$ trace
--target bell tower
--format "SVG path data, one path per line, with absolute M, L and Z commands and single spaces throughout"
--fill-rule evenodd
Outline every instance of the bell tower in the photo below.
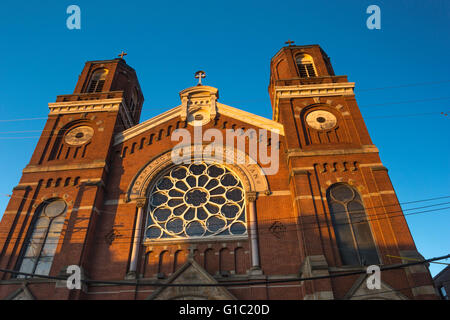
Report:
M 56 101 L 48 104 L 50 110 L 46 124 L 29 163 L 25 168 L 19 184 L 15 187 L 1 223 L 1 230 L 8 230 L 8 237 L 0 239 L 0 267 L 30 273 L 56 276 L 65 270 L 68 265 L 76 265 L 81 267 L 85 275 L 89 273 L 88 258 L 90 254 L 89 250 L 98 217 L 102 212 L 103 200 L 113 153 L 112 142 L 115 135 L 139 123 L 142 106 L 144 99 L 135 70 L 125 63 L 122 55 L 117 59 L 86 62 L 73 93 L 57 96 Z M 51 242 L 38 238 L 37 225 L 49 220 L 51 226 L 54 216 L 58 216 L 61 236 L 54 235 Z M 78 295 L 77 290 L 70 292 L 62 289 L 61 298 L 65 299 L 72 295 Z M 12 274 L 2 273 L 2 279 L 14 278 Z
M 298 229 L 302 259 L 301 273 L 306 277 L 318 275 L 331 274 L 350 269 L 364 270 L 369 265 L 389 265 L 403 262 L 391 256 L 421 259 L 416 248 L 389 177 L 387 168 L 382 164 L 376 147 L 372 142 L 356 101 L 354 93 L 355 83 L 347 81 L 347 76 L 335 75 L 329 58 L 319 45 L 296 46 L 289 42 L 288 46 L 284 47 L 272 58 L 269 90 L 273 111 L 273 119 L 283 124 L 285 135 L 282 142 L 286 149 L 286 159 L 289 170 L 289 183 L 298 220 Z M 305 298 L 316 299 L 344 298 L 334 288 L 340 288 L 348 293 L 357 278 L 344 277 L 321 280 L 306 284 L 303 289 Z M 431 284 L 431 279 L 427 268 L 423 266 L 419 268 L 408 268 L 400 272 L 384 272 L 381 279 L 390 285 L 401 278 L 404 287 L 413 287 L 424 283 Z M 435 298 L 434 294 L 429 287 L 421 292 L 412 290 L 415 298 Z

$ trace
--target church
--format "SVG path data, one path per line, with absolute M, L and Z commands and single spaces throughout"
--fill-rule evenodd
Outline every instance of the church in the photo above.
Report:
M 417 265 L 382 271 L 379 288 L 372 289 L 367 286 L 367 266 L 389 266 L 423 258 L 417 250 L 388 174 L 372 141 L 355 99 L 354 84 L 344 75 L 335 75 L 329 57 L 319 45 L 295 45 L 290 41 L 270 59 L 269 95 L 273 111 L 272 120 L 220 103 L 219 89 L 201 83 L 206 72 L 196 72 L 196 84 L 179 92 L 180 104 L 146 121 L 139 121 L 144 99 L 135 70 L 126 63 L 123 52 L 117 59 L 86 62 L 73 93 L 60 95 L 49 106 L 48 118 L 30 160 L 12 194 L 0 225 L 0 299 L 19 300 L 59 299 L 64 300 L 174 300 L 191 299 L 264 300 L 377 299 L 400 300 L 437 298 L 427 266 Z M 68 289 L 65 279 L 69 266 L 79 266 L 81 288 Z

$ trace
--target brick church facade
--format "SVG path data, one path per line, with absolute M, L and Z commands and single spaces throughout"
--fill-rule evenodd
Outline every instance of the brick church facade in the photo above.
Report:
M 317 45 L 298 46 L 290 45 L 283 48 L 272 58 L 269 91 L 273 112 L 273 121 L 220 103 L 218 89 L 200 83 L 180 92 L 180 105 L 144 122 L 139 121 L 144 98 L 135 72 L 122 58 L 87 62 L 79 78 L 73 94 L 57 96 L 56 102 L 50 103 L 48 119 L 30 161 L 12 195 L 0 225 L 0 269 L 9 271 L 0 272 L 0 299 L 394 299 L 436 299 L 428 268 L 422 265 L 381 272 L 381 289 L 369 290 L 366 285 L 367 274 L 339 277 L 333 275 L 354 271 L 365 271 L 368 265 L 389 265 L 410 262 L 392 257 L 423 258 L 417 251 L 386 169 L 379 158 L 378 150 L 371 140 L 354 96 L 354 83 L 348 81 L 346 76 L 336 76 L 326 53 Z M 65 282 L 52 277 L 64 276 L 70 265 L 80 266 L 83 280 L 97 280 L 83 282 L 81 289 L 68 290 Z M 221 134 L 247 143 L 242 147 L 215 144 L 207 153 L 208 144 L 220 141 Z M 153 286 L 145 283 L 188 283 L 209 284 L 204 286 Z M 182 139 L 181 131 L 197 138 L 200 131 L 204 136 L 200 143 Z M 320 280 L 299 281 L 295 279 L 330 275 Z M 174 150 L 182 156 L 183 162 L 174 163 Z M 258 152 L 251 148 L 251 141 L 257 143 Z M 44 279 L 33 275 L 48 275 Z

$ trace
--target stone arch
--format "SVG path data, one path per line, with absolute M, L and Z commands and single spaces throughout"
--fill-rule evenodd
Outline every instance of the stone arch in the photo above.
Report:
M 250 158 L 245 152 L 225 146 L 215 147 L 215 152 L 221 152 L 223 155 L 223 161 L 221 164 L 227 167 L 231 170 L 238 176 L 242 183 L 246 193 L 251 192 L 261 192 L 266 194 L 270 194 L 268 182 L 263 169 L 258 165 L 256 161 Z M 132 201 L 138 198 L 145 198 L 153 182 L 171 167 L 178 165 L 172 161 L 172 149 L 164 153 L 159 155 L 151 160 L 139 170 L 128 187 L 126 198 L 127 201 Z M 203 161 L 217 162 L 217 159 L 204 153 L 205 144 L 200 151 L 195 146 L 187 146 L 183 148 L 189 158 L 193 155 L 200 153 Z
M 305 145 L 324 144 L 337 144 L 348 143 L 350 142 L 348 129 L 341 110 L 333 107 L 331 104 L 319 102 L 307 106 L 298 111 L 299 126 L 303 131 L 304 140 Z M 307 123 L 307 118 L 310 113 L 324 111 L 334 116 L 336 123 L 336 125 L 328 129 L 319 130 L 310 127 Z
M 67 144 L 64 140 L 65 135 L 71 130 L 78 127 L 87 126 L 91 128 L 95 131 L 96 126 L 92 120 L 81 118 L 83 119 L 72 120 L 68 122 L 57 128 L 57 133 L 54 140 L 50 153 L 47 160 L 56 160 L 63 156 L 64 154 L 68 155 L 68 148 L 70 149 L 71 146 Z M 88 142 L 77 147 L 80 148 L 89 144 Z M 71 157 L 75 158 L 77 157 L 77 153 L 73 153 Z M 75 151 L 77 146 L 72 146 Z

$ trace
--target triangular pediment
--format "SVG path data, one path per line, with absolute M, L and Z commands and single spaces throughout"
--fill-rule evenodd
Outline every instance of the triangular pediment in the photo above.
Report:
M 358 279 L 353 285 L 351 289 L 347 293 L 344 298 L 350 300 L 409 300 L 406 296 L 397 291 L 387 284 L 381 280 L 380 289 L 369 289 L 366 282 L 367 282 L 368 275 L 361 275 Z
M 166 287 L 161 287 L 148 297 L 149 300 L 235 300 L 236 298 L 227 290 L 221 286 L 170 286 Z M 166 283 L 171 284 L 209 284 L 213 285 L 218 284 L 217 280 L 212 277 L 208 272 L 192 259 L 189 259 L 186 263 L 179 268 L 176 272 L 167 279 Z
M 6 297 L 5 300 L 35 300 L 35 298 L 31 292 L 29 290 L 26 285 L 23 285 L 22 287 L 16 290 Z
M 216 105 L 216 112 L 219 116 L 221 115 L 247 123 L 252 126 L 274 132 L 284 136 L 284 126 L 278 122 L 256 115 L 252 113 L 217 102 Z M 117 134 L 114 138 L 114 145 L 117 145 L 135 137 L 173 119 L 178 118 L 182 120 L 186 113 L 184 105 L 180 105 L 163 113 Z M 205 114 L 205 110 L 210 110 L 199 106 L 192 108 L 193 112 L 201 113 L 205 119 L 209 116 Z M 190 119 L 189 114 L 186 118 Z

